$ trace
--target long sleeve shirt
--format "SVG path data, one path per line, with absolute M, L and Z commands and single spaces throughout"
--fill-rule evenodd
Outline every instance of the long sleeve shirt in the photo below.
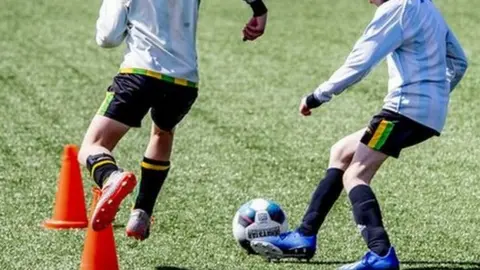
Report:
M 96 40 L 98 45 L 106 48 L 119 46 L 125 40 L 127 45 L 121 66 L 121 70 L 133 70 L 148 74 L 158 73 L 171 77 L 189 81 L 195 83 L 199 81 L 197 66 L 196 33 L 198 14 L 199 0 L 103 0 L 96 26 Z
M 119 46 L 125 39 L 127 47 L 124 55 L 124 59 L 120 67 L 120 71 L 152 75 L 159 78 L 168 77 L 176 82 L 187 85 L 191 82 L 195 85 L 199 82 L 196 43 L 196 33 L 199 7 L 201 0 L 103 0 L 96 25 L 96 41 L 99 46 L 109 48 Z M 259 0 L 243 0 L 250 5 Z
M 449 95 L 464 75 L 467 67 L 467 60 L 464 52 L 456 37 L 450 29 L 439 11 L 430 0 L 390 0 L 378 7 L 373 19 L 367 27 L 343 65 L 325 82 L 318 87 L 314 93 L 315 98 L 323 103 L 330 101 L 333 95 L 337 95 L 366 76 L 376 64 L 386 57 L 389 72 L 388 93 L 384 100 L 383 108 L 398 113 L 434 130 L 441 132 L 444 126 L 448 109 Z

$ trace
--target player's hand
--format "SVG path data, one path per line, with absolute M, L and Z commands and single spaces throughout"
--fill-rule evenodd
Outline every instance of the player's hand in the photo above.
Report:
M 304 116 L 310 116 L 312 113 L 311 109 L 319 107 L 322 103 L 316 99 L 314 95 L 312 94 L 309 95 L 304 97 L 303 97 L 300 103 L 299 110 L 300 114 L 301 114 Z
M 306 98 L 308 97 L 303 97 L 300 103 L 299 110 L 300 114 L 302 114 L 304 116 L 310 116 L 312 114 L 311 109 L 307 106 L 306 102 Z
M 252 17 L 248 23 L 246 25 L 243 30 L 243 41 L 247 41 L 248 40 L 252 41 L 256 39 L 262 35 L 264 33 L 267 21 L 267 13 L 264 14 L 260 16 L 256 16 Z

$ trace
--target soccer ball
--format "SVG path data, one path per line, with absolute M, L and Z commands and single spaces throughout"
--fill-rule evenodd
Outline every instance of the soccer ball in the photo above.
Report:
M 254 253 L 253 249 L 250 246 L 250 241 L 255 238 L 261 237 L 278 235 L 288 230 L 288 224 L 286 215 L 278 203 L 269 200 L 258 198 L 250 201 L 242 205 L 236 213 L 233 219 L 232 225 L 233 229 L 233 235 L 238 244 L 250 254 Z

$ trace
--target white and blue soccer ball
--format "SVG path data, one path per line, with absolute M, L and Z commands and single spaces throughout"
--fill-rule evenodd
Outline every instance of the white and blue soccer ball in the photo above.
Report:
M 232 224 L 233 230 L 233 235 L 238 244 L 250 254 L 254 252 L 250 246 L 250 241 L 255 238 L 270 236 L 275 236 L 288 230 L 287 216 L 279 204 L 273 201 L 260 198 L 258 198 L 247 202 L 240 207 L 234 216 Z

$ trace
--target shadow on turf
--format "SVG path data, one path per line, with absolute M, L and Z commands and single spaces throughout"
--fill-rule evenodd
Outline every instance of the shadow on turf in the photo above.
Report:
M 467 262 L 445 261 L 403 261 L 402 264 L 405 265 L 421 265 L 419 266 L 408 266 L 402 267 L 402 269 L 417 270 L 434 270 L 432 269 L 439 270 L 480 270 L 480 262 Z
M 480 262 L 467 262 L 445 261 L 401 261 L 402 266 L 401 269 L 416 270 L 480 270 Z M 280 261 L 276 263 L 295 264 L 305 264 L 328 265 L 341 265 L 351 263 L 355 261 L 302 261 L 291 260 L 289 261 Z M 408 266 L 410 265 L 417 265 L 415 266 Z
M 410 270 L 479 270 L 480 268 L 477 266 L 466 266 L 462 267 L 444 266 L 422 266 L 418 267 L 404 267 L 401 269 Z
M 188 270 L 190 269 L 180 267 L 168 266 L 158 266 L 154 269 L 159 270 Z
M 113 224 L 113 227 L 114 229 L 125 228 L 125 224 Z
M 273 263 L 292 264 L 306 264 L 325 265 L 340 265 L 352 263 L 355 261 L 314 261 L 296 260 L 282 260 L 277 262 L 275 261 L 271 262 Z

